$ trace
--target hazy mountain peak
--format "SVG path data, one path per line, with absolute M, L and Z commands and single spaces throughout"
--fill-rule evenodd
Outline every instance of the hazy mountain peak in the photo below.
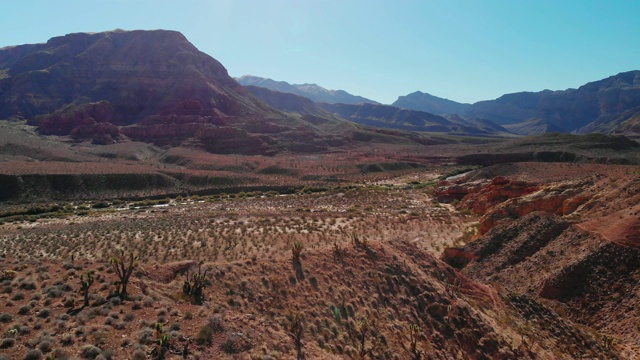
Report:
M 413 110 L 429 112 L 430 113 L 442 115 L 447 114 L 463 114 L 466 110 L 469 104 L 460 103 L 447 99 L 442 98 L 420 91 L 416 91 L 405 96 L 400 96 L 392 105 Z
M 292 84 L 284 81 L 278 81 L 251 75 L 245 75 L 235 79 L 243 86 L 255 86 L 264 87 L 268 89 L 302 96 L 316 102 L 337 103 L 353 104 L 364 103 L 371 103 L 378 104 L 378 102 L 359 96 L 351 94 L 343 90 L 330 90 L 318 85 L 314 83 Z

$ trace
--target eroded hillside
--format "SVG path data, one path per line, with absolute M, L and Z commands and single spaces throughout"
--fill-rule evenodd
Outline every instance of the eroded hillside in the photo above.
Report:
M 637 324 L 639 319 L 637 294 L 640 277 L 640 186 L 640 168 L 630 166 L 611 166 L 587 164 L 535 164 L 531 163 L 488 168 L 440 188 L 438 194 L 442 200 L 457 200 L 459 208 L 465 208 L 482 216 L 479 222 L 479 232 L 485 234 L 462 248 L 447 249 L 443 255 L 445 261 L 462 269 L 464 273 L 481 282 L 499 284 L 512 291 L 528 295 L 541 300 L 574 321 L 592 327 L 619 345 L 626 357 L 633 358 L 639 349 Z M 491 178 L 499 173 L 505 176 Z

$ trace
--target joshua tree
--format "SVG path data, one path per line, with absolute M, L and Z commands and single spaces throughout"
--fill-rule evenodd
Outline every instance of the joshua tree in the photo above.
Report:
M 348 333 L 354 346 L 356 347 L 358 359 L 364 359 L 368 356 L 373 358 L 381 344 L 381 340 L 378 331 L 378 325 L 375 319 L 370 320 L 366 318 L 362 318 L 357 324 L 350 320 L 347 324 Z
M 409 327 L 409 336 L 408 334 L 409 345 L 402 344 L 405 349 L 409 352 L 411 360 L 421 360 L 423 355 L 423 351 L 418 349 L 418 337 L 422 330 L 420 326 L 416 324 L 410 324 Z
M 126 257 L 124 250 L 120 250 L 119 255 L 110 258 L 110 262 L 120 281 L 116 282 L 117 287 L 118 285 L 117 292 L 118 295 L 123 302 L 126 298 L 127 293 L 126 293 L 129 280 L 134 268 L 138 266 L 138 261 L 139 257 L 130 252 Z
M 80 275 L 81 289 L 81 291 L 84 297 L 84 305 L 82 306 L 86 307 L 89 306 L 89 290 L 94 281 L 94 275 L 93 277 L 94 272 L 95 271 L 91 270 L 84 275 Z
M 303 249 L 303 244 L 297 241 L 291 246 L 292 258 L 292 260 L 295 264 L 300 262 L 300 255 Z
M 304 336 L 304 332 L 305 318 L 303 314 L 297 313 L 293 313 L 288 316 L 286 328 L 288 334 L 292 339 L 296 348 L 297 354 L 297 360 L 302 360 L 305 358 L 302 348 L 303 345 L 302 342 Z

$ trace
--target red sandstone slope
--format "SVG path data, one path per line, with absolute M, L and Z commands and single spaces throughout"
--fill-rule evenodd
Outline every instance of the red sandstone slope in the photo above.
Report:
M 29 119 L 28 124 L 37 126 L 40 133 L 48 135 L 69 135 L 78 140 L 90 139 L 97 144 L 108 144 L 129 139 L 153 143 L 160 146 L 195 145 L 212 152 L 270 155 L 282 150 L 321 151 L 330 146 L 342 145 L 345 141 L 303 121 L 287 118 L 281 113 L 250 96 L 245 89 L 233 80 L 219 62 L 195 48 L 182 34 L 172 31 L 125 31 L 118 30 L 102 33 L 79 33 L 53 38 L 44 44 L 16 46 L 0 49 L 0 119 L 15 118 Z
M 599 332 L 615 336 L 629 354 L 640 349 L 637 325 L 640 320 L 640 301 L 636 293 L 640 272 L 640 188 L 638 167 L 587 165 L 545 164 L 549 177 L 565 168 L 569 179 L 559 177 L 552 183 L 532 182 L 527 185 L 538 187 L 536 191 L 519 195 L 512 192 L 513 197 L 504 196 L 500 202 L 482 201 L 485 206 L 481 209 L 470 207 L 483 215 L 480 221 L 480 228 L 484 235 L 460 249 L 447 249 L 442 258 L 451 264 L 464 268 L 464 273 L 477 280 L 499 284 L 513 291 L 551 300 L 551 304 L 577 321 L 596 328 Z M 535 178 L 536 164 L 531 164 L 529 170 L 522 164 L 513 181 L 500 178 L 485 182 L 479 186 L 477 182 L 444 185 L 437 192 L 444 200 L 454 195 L 461 199 L 459 207 L 468 207 L 478 200 L 495 198 L 495 194 L 508 194 L 505 188 L 522 180 Z M 461 189 L 469 190 L 461 198 Z

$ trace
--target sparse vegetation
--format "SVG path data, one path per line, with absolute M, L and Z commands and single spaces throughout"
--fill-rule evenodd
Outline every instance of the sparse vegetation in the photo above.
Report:
M 625 340 L 611 342 L 588 329 L 561 322 L 534 305 L 511 302 L 508 290 L 473 282 L 436 259 L 445 248 L 476 242 L 478 214 L 458 211 L 450 204 L 437 204 L 421 184 L 429 183 L 437 174 L 416 178 L 414 174 L 400 179 L 378 180 L 365 186 L 346 186 L 286 194 L 257 192 L 162 199 L 162 203 L 143 205 L 146 200 L 122 201 L 117 207 L 86 207 L 89 215 L 72 221 L 53 218 L 17 229 L 18 224 L 5 223 L 0 238 L 4 253 L 0 269 L 12 271 L 0 309 L 11 317 L 4 325 L 0 347 L 14 358 L 24 358 L 28 349 L 38 350 L 42 356 L 137 358 L 182 356 L 207 358 L 212 353 L 223 357 L 290 358 L 398 358 L 420 359 L 478 354 L 511 358 L 567 357 L 567 353 L 615 359 Z M 121 278 L 109 257 L 113 249 L 127 249 L 119 252 L 129 284 L 122 299 Z M 72 307 L 78 289 L 88 306 L 81 309 Z M 130 267 L 132 254 L 139 254 L 145 262 Z M 578 351 L 565 344 L 587 344 L 591 349 Z M 569 254 L 553 248 L 553 260 Z M 612 270 L 603 263 L 596 273 L 603 275 Z M 110 280 L 119 280 L 119 289 L 113 294 Z M 539 312 L 546 315 L 537 321 L 525 321 Z M 126 205 L 135 203 L 145 208 L 133 209 Z M 43 336 L 44 330 L 56 336 Z M 205 264 L 192 259 L 207 259 Z M 621 273 L 633 267 L 625 265 Z

